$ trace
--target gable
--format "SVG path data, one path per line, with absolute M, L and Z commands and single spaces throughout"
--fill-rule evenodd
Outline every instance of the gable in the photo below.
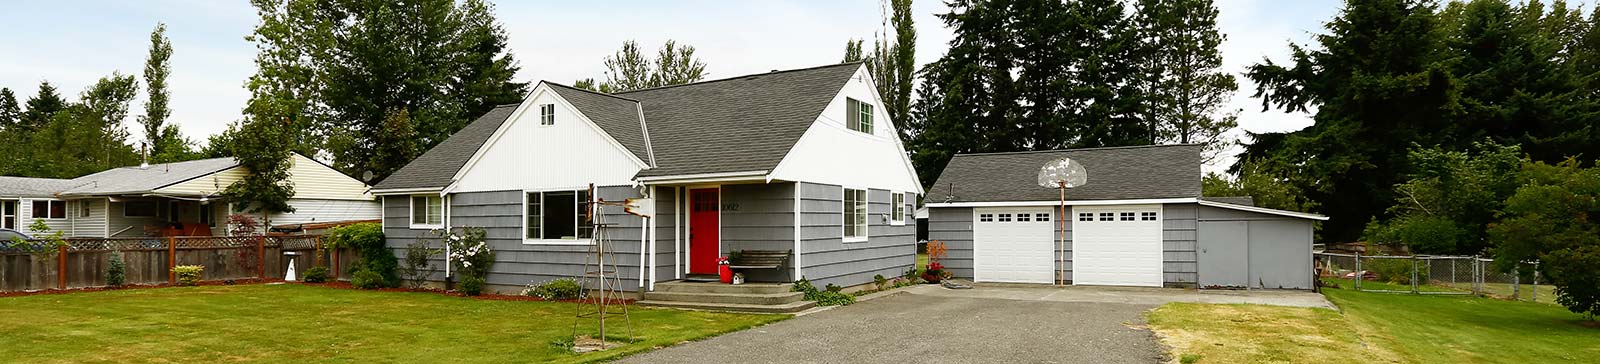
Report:
M 590 183 L 602 185 L 630 185 L 632 177 L 647 165 L 586 117 L 545 83 L 541 83 L 475 154 L 456 175 L 455 180 L 446 193 L 583 187 Z M 540 105 L 555 105 L 555 125 L 540 125 Z
M 831 100 L 772 172 L 771 179 L 798 181 L 921 193 L 921 184 L 885 108 L 865 67 L 859 67 L 855 74 L 837 91 Z M 853 99 L 873 106 L 871 134 L 853 130 L 847 124 L 851 107 L 847 104 Z
M 289 178 L 294 187 L 296 199 L 357 200 L 371 200 L 372 196 L 367 193 L 367 185 L 324 164 L 296 153 L 291 155 Z M 249 174 L 248 169 L 241 166 L 235 166 L 226 169 L 160 188 L 151 192 L 158 194 L 196 196 L 214 196 L 233 183 L 243 179 Z
M 438 191 L 450 185 L 455 176 L 476 153 L 500 128 L 520 106 L 520 104 L 510 104 L 497 106 L 407 164 L 378 183 L 373 189 L 375 193 L 396 192 L 408 192 L 421 190 Z

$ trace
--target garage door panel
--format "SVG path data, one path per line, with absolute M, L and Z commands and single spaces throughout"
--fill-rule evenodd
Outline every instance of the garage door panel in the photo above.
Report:
M 1074 267 L 1074 284 L 1101 285 L 1161 286 L 1163 281 L 1163 226 L 1161 205 L 1112 205 L 1108 206 L 1075 206 L 1073 212 L 1075 228 L 1072 233 L 1074 245 L 1072 252 Z M 1092 217 L 1092 221 L 1081 221 L 1083 217 Z
M 1054 216 L 1050 208 L 989 208 L 974 210 L 974 267 L 974 279 L 978 281 L 1028 283 L 1052 283 L 1054 279 L 1054 221 L 1047 216 Z M 1027 219 L 1018 218 L 1026 213 Z M 1041 213 L 1046 218 L 1041 221 Z

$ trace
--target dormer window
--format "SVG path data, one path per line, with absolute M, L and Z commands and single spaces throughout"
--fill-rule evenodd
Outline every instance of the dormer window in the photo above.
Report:
M 548 126 L 555 124 L 555 104 L 539 104 L 540 112 L 540 125 Z
M 869 134 L 873 134 L 873 105 L 850 98 L 847 98 L 847 117 L 846 124 L 852 130 Z

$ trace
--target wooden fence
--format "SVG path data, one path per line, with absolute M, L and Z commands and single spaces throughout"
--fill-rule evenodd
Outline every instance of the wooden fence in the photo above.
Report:
M 320 251 L 333 276 L 338 277 L 340 270 L 349 266 L 355 256 L 348 251 L 319 250 L 322 237 L 315 235 L 289 235 L 289 236 L 116 238 L 67 239 L 65 246 L 51 246 L 45 241 L 28 241 L 21 247 L 0 248 L 0 291 L 22 291 L 95 287 L 105 286 L 110 257 L 120 253 L 125 266 L 125 285 L 171 284 L 177 281 L 170 268 L 179 265 L 201 265 L 205 267 L 202 280 L 262 279 L 282 279 L 291 259 L 300 275 L 315 264 L 315 255 Z

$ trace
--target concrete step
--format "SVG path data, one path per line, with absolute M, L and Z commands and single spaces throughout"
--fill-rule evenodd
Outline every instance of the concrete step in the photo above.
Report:
M 755 313 L 793 313 L 803 311 L 810 308 L 815 307 L 815 302 L 807 301 L 800 301 L 777 305 L 762 305 L 715 303 L 687 302 L 642 300 L 636 302 L 638 305 L 671 308 L 716 311 Z
M 739 304 L 776 305 L 791 303 L 803 300 L 803 293 L 799 292 L 767 293 L 703 293 L 681 292 L 663 292 L 658 290 L 654 292 L 648 292 L 643 295 L 643 300 L 658 301 Z
M 739 285 L 731 285 L 718 282 L 697 282 L 672 281 L 657 283 L 653 290 L 657 292 L 709 293 L 732 293 L 757 294 L 788 293 L 793 285 L 789 283 L 750 283 Z

